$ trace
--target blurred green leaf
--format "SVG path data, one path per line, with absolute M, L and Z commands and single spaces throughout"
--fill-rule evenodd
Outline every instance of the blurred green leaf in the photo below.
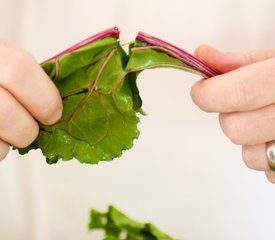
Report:
M 128 217 L 123 213 L 113 206 L 109 206 L 108 211 L 104 213 L 98 211 L 94 209 L 91 212 L 89 226 L 90 231 L 99 230 L 103 230 L 105 234 L 104 239 L 121 240 L 173 240 L 173 238 L 159 230 L 157 227 L 150 223 L 140 223 Z

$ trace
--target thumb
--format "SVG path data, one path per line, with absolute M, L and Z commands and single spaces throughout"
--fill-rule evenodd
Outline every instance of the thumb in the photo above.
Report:
M 207 45 L 201 45 L 196 49 L 195 54 L 196 57 L 210 65 L 212 67 L 223 73 L 225 73 L 236 69 L 243 66 L 275 57 L 275 49 L 269 49 L 258 51 L 254 51 L 250 52 L 240 53 L 222 52 L 214 48 Z

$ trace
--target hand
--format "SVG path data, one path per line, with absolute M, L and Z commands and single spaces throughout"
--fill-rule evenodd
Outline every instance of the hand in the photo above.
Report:
M 275 49 L 244 53 L 226 53 L 218 51 L 208 46 L 204 45 L 197 48 L 195 56 L 204 61 L 224 74 L 204 80 L 200 80 L 192 86 L 191 94 L 193 101 L 203 110 L 209 112 L 218 112 L 219 116 L 220 124 L 224 132 L 234 144 L 242 145 L 242 156 L 245 163 L 248 167 L 257 170 L 264 171 L 267 177 L 271 182 L 275 183 L 275 172 L 271 170 L 268 164 L 265 149 L 265 143 L 275 139 Z
M 9 150 L 9 146 L 12 145 L 18 147 L 27 147 L 37 137 L 39 130 L 37 120 L 45 124 L 53 124 L 61 117 L 62 111 L 62 102 L 58 91 L 55 86 L 32 56 L 23 50 L 16 47 L 0 39 L 0 160 L 4 159 Z

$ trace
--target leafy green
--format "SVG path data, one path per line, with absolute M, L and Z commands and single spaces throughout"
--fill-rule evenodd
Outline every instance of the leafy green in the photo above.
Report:
M 173 238 L 164 233 L 151 223 L 147 223 L 143 224 L 133 220 L 117 209 L 113 206 L 109 206 L 108 210 L 105 214 L 94 209 L 91 210 L 89 226 L 88 225 L 89 229 L 93 231 L 98 230 L 103 230 L 105 235 L 103 240 L 173 240 Z
M 136 41 L 129 46 L 129 54 L 125 52 L 117 38 L 119 33 L 117 28 L 110 28 L 66 50 L 41 64 L 44 70 L 48 74 L 59 90 L 63 100 L 63 115 L 59 122 L 51 126 L 40 125 L 39 137 L 29 146 L 18 151 L 23 155 L 30 150 L 40 148 L 45 156 L 49 164 L 56 163 L 59 159 L 68 160 L 75 158 L 82 163 L 97 163 L 101 161 L 108 161 L 120 156 L 124 150 L 131 148 L 134 140 L 140 135 L 137 126 L 139 119 L 138 114 L 142 112 L 142 103 L 136 81 L 139 74 L 146 69 L 165 67 L 171 67 L 195 73 L 207 77 L 207 66 L 201 63 L 194 62 L 193 57 L 187 56 L 187 60 L 182 57 L 181 51 L 175 50 L 172 45 L 140 32 Z M 154 40 L 155 45 L 151 45 L 150 39 Z

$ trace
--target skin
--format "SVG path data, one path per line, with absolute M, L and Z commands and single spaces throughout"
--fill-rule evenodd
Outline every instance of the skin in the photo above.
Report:
M 275 183 L 275 172 L 271 170 L 268 164 L 266 154 L 266 143 L 275 139 L 275 49 L 271 49 L 244 53 L 232 53 L 222 52 L 206 45 L 202 45 L 197 48 L 194 55 L 214 68 L 218 70 L 223 74 L 206 80 L 202 79 L 194 84 L 191 90 L 191 96 L 194 102 L 198 107 L 207 112 L 217 112 L 219 115 L 219 119 L 221 127 L 226 136 L 235 144 L 242 146 L 242 157 L 247 167 L 260 171 L 264 171 L 266 176 L 270 182 Z
M 62 101 L 58 91 L 55 86 L 39 65 L 31 55 L 23 50 L 3 40 L 0 40 L 0 126 L 0 160 L 4 159 L 8 153 L 11 144 L 12 145 L 18 147 L 27 147 L 37 136 L 39 131 L 38 122 L 49 125 L 53 124 L 61 117 L 62 111 Z

